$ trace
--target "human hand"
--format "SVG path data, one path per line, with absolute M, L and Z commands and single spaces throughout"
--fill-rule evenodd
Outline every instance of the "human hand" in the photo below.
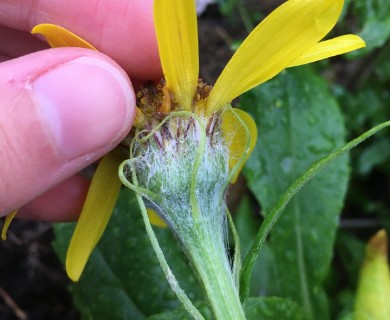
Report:
M 49 220 L 67 220 L 76 218 L 80 211 L 88 188 L 88 181 L 76 173 L 98 159 L 118 144 L 130 130 L 134 116 L 135 108 L 134 92 L 127 74 L 133 79 L 141 80 L 159 78 L 161 72 L 153 26 L 152 11 L 152 1 L 141 0 L 106 2 L 96 0 L 82 1 L 27 2 L 20 0 L 0 0 L 0 62 L 0 102 L 0 216 L 22 207 L 18 214 L 19 217 L 35 218 Z M 83 38 L 109 57 L 98 52 L 79 48 L 64 48 L 45 50 L 49 46 L 28 33 L 39 23 L 52 23 L 65 27 Z

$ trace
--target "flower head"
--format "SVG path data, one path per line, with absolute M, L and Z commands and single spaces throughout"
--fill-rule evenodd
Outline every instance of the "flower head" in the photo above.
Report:
M 346 35 L 320 42 L 331 30 L 336 23 L 341 13 L 344 0 L 325 0 L 321 1 L 305 0 L 291 0 L 281 5 L 262 21 L 249 35 L 235 53 L 222 72 L 205 102 L 206 113 L 210 114 L 220 109 L 237 97 L 248 90 L 270 79 L 286 68 L 309 63 L 354 50 L 365 46 L 364 41 L 356 35 Z M 154 12 L 159 52 L 168 89 L 173 93 L 184 110 L 190 110 L 198 79 L 198 53 L 195 5 L 193 1 L 187 1 L 184 5 L 182 0 L 173 0 L 168 3 L 164 0 L 156 0 Z
M 220 113 L 235 98 L 254 87 L 272 78 L 286 68 L 309 63 L 354 50 L 365 46 L 364 41 L 355 35 L 346 35 L 325 41 L 321 41 L 332 29 L 340 16 L 344 0 L 290 0 L 285 2 L 264 19 L 247 37 L 228 63 L 212 88 L 199 81 L 199 69 L 196 10 L 195 1 L 171 0 L 154 0 L 154 18 L 160 57 L 165 79 L 160 85 L 158 94 L 159 100 L 154 99 L 152 103 L 158 103 L 153 113 L 148 115 L 147 104 L 142 108 L 142 99 L 147 99 L 148 91 L 139 94 L 139 100 L 141 109 L 137 110 L 136 125 L 159 113 L 165 116 L 173 111 L 185 111 L 194 113 L 205 119 L 213 119 L 213 114 Z M 118 155 L 109 154 L 99 167 L 71 243 L 67 258 L 67 272 L 73 280 L 78 280 L 89 256 L 100 237 L 110 217 L 120 185 L 117 175 Z M 244 153 L 247 157 L 254 146 L 257 135 L 255 123 L 245 112 L 239 110 L 235 111 L 229 110 L 221 116 L 221 131 L 226 133 L 226 145 L 229 150 L 229 167 L 233 168 Z M 64 46 L 76 46 L 94 49 L 90 44 L 61 27 L 48 24 L 35 26 L 32 33 L 42 33 L 53 47 Z M 116 187 L 109 191 L 101 181 L 94 183 L 101 176 L 104 171 L 103 177 Z M 112 193 L 109 197 L 109 205 L 96 204 L 95 200 L 107 198 L 107 192 Z M 242 122 L 248 129 L 243 129 Z

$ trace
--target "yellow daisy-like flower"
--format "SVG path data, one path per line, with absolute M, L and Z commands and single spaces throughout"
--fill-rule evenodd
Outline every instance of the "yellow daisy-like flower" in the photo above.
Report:
M 232 57 L 208 95 L 200 98 L 194 105 L 194 97 L 198 89 L 199 65 L 198 56 L 197 20 L 194 0 L 154 0 L 154 18 L 159 50 L 167 89 L 175 100 L 176 109 L 193 112 L 208 117 L 219 111 L 241 94 L 270 79 L 286 68 L 309 63 L 364 47 L 364 41 L 356 35 L 345 35 L 329 40 L 321 41 L 332 29 L 340 16 L 344 0 L 290 0 L 281 5 L 268 16 L 252 31 Z M 117 198 L 121 184 L 117 176 L 118 165 L 124 157 L 115 150 L 103 158 L 93 179 L 86 202 L 75 230 L 67 255 L 66 266 L 69 277 L 74 281 L 78 280 L 91 253 L 101 236 L 109 220 Z M 249 154 L 255 145 L 257 134 L 256 125 L 249 115 L 237 109 L 235 112 L 224 112 L 222 122 L 222 132 L 230 132 L 230 140 L 226 142 L 230 150 L 229 167 L 233 168 L 243 153 Z M 92 45 L 63 28 L 49 24 L 42 24 L 35 27 L 31 32 L 43 34 L 52 47 L 74 46 L 95 49 Z M 237 114 L 248 128 L 250 135 L 250 151 L 242 141 L 248 141 L 247 133 L 237 122 Z M 136 122 L 142 120 L 143 116 L 141 111 L 137 110 Z

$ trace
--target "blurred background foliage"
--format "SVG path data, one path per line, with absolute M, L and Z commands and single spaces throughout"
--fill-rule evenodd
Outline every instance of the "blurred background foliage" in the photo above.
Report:
M 386 0 L 346 0 L 342 17 L 330 36 L 348 33 L 358 34 L 367 42 L 367 48 L 340 57 L 285 71 L 269 82 L 245 94 L 232 105 L 245 109 L 256 121 L 259 131 L 258 143 L 239 180 L 228 192 L 228 202 L 241 238 L 243 255 L 247 252 L 262 221 L 284 190 L 316 160 L 326 155 L 339 146 L 378 124 L 390 119 L 390 2 Z M 384 130 L 356 148 L 347 156 L 338 160 L 307 185 L 291 202 L 273 230 L 255 265 L 251 287 L 251 298 L 246 305 L 249 319 L 351 319 L 365 245 L 370 237 L 381 228 L 390 229 L 390 130 Z M 129 190 L 123 190 L 112 220 L 79 283 L 71 286 L 74 301 L 83 319 L 184 319 L 188 317 L 172 293 L 154 256 L 133 196 Z M 216 0 L 199 16 L 200 60 L 202 78 L 213 84 L 230 56 L 253 27 L 283 1 L 233 0 Z M 203 302 L 202 292 L 169 230 L 156 228 L 157 233 L 166 256 L 181 285 L 198 304 L 206 316 L 210 314 Z M 56 238 L 53 246 L 63 260 L 72 228 L 72 224 L 57 224 L 55 228 Z M 74 312 L 71 316 L 59 313 L 56 319 L 74 319 Z M 5 319 L 15 319 L 11 311 Z M 63 271 L 60 284 L 65 288 Z M 23 309 L 23 299 L 18 304 Z M 6 267 L 0 262 L 1 271 Z

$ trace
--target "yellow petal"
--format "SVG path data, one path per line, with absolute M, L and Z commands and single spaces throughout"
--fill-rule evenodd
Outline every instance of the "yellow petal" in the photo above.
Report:
M 228 104 L 236 97 L 248 90 L 274 77 L 296 59 L 307 51 L 323 38 L 334 26 L 341 12 L 344 0 L 323 0 L 319 1 L 307 0 L 290 0 L 281 5 L 262 21 L 248 36 L 236 52 L 223 71 L 212 90 L 207 102 L 208 113 L 210 114 Z
M 248 152 L 245 156 L 244 160 L 235 175 L 231 178 L 231 183 L 235 183 L 242 168 L 256 145 L 257 137 L 257 128 L 255 122 L 249 114 L 239 109 L 234 109 L 234 113 L 230 107 L 222 114 L 222 129 L 224 133 L 230 153 L 229 154 L 229 168 L 232 169 L 241 159 L 246 151 Z M 248 128 L 250 136 L 248 138 L 247 132 L 237 116 L 241 119 Z M 249 144 L 249 150 L 247 150 L 248 139 L 250 139 Z
M 174 95 L 182 109 L 187 110 L 191 110 L 191 105 L 197 84 L 199 71 L 198 50 L 197 19 L 194 0 L 154 0 L 154 19 L 160 57 L 165 79 L 169 89 Z
M 2 240 L 6 240 L 7 238 L 7 231 L 12 221 L 16 215 L 17 211 L 16 209 L 15 211 L 14 211 L 10 213 L 6 216 L 4 224 L 2 230 L 1 234 L 1 238 Z
M 307 51 L 301 56 L 296 59 L 287 66 L 292 67 L 310 63 L 324 59 L 334 56 L 346 53 L 357 49 L 365 47 L 365 42 L 359 37 L 355 35 L 344 35 L 332 39 L 320 42 L 315 45 Z
M 367 246 L 365 256 L 360 274 L 358 287 L 355 304 L 354 319 L 359 320 L 374 319 L 372 320 L 390 319 L 390 283 L 389 268 L 387 254 L 387 235 L 384 228 L 371 238 Z
M 147 211 L 149 219 L 151 223 L 152 224 L 159 227 L 167 227 L 167 225 L 160 217 L 155 211 L 149 208 L 147 208 Z
M 117 174 L 118 168 L 124 157 L 117 149 L 108 154 L 101 160 L 93 177 L 85 203 L 71 240 L 66 259 L 66 269 L 69 276 L 73 281 L 78 281 L 89 257 L 103 233 L 111 216 L 113 210 L 121 187 L 121 183 Z
M 140 108 L 136 107 L 136 114 L 134 120 L 133 126 L 136 127 L 137 127 L 143 123 L 144 123 L 145 119 L 146 119 L 144 114 L 141 110 Z
M 32 29 L 31 34 L 42 34 L 46 39 L 50 46 L 54 48 L 59 47 L 78 47 L 96 50 L 93 46 L 78 36 L 64 28 L 53 24 L 39 24 Z

